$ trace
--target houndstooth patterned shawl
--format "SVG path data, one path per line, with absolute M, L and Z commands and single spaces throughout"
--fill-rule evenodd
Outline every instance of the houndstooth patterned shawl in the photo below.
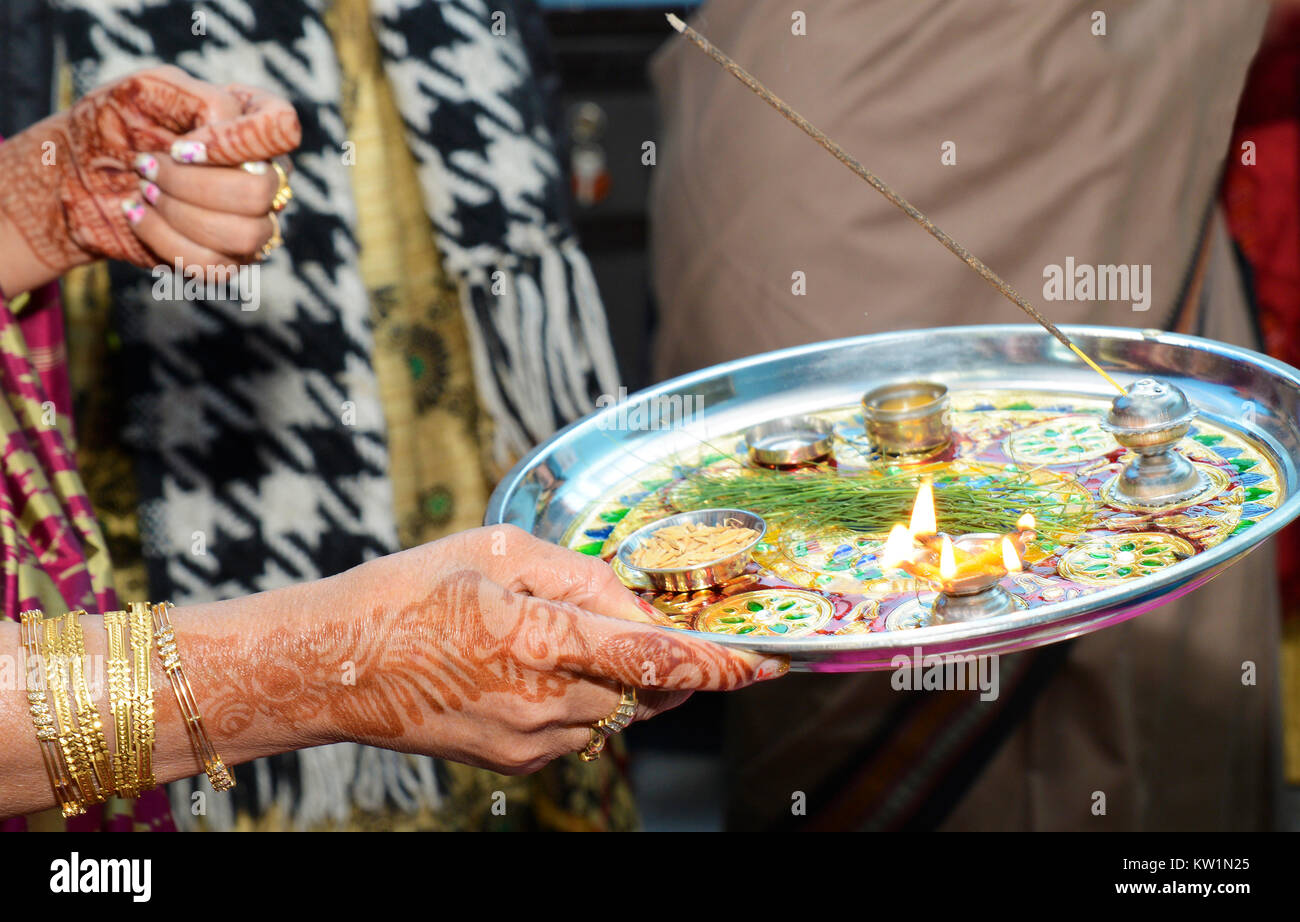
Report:
M 369 304 L 359 271 L 337 59 L 322 17 L 325 0 L 55 0 L 64 48 L 78 93 L 141 68 L 170 62 L 215 85 L 239 81 L 275 90 L 293 100 L 303 125 L 303 145 L 295 157 L 295 203 L 284 215 L 286 245 L 261 267 L 261 307 L 245 312 L 238 301 L 159 302 L 149 275 L 123 265 L 112 268 L 118 321 L 131 374 L 128 440 L 135 451 L 142 498 L 140 529 L 153 592 L 181 604 L 230 597 L 331 574 L 397 548 L 381 406 L 370 358 Z M 481 399 L 495 421 L 494 456 L 504 465 L 559 427 L 590 410 L 597 395 L 615 388 L 616 368 L 593 275 L 565 219 L 563 183 L 526 41 L 536 10 L 512 0 L 373 0 L 373 22 L 448 271 L 460 285 Z M 388 801 L 413 810 L 438 799 L 431 762 L 353 746 L 333 746 L 255 763 L 240 788 L 261 810 L 274 803 L 306 826 L 324 819 L 345 820 L 354 802 L 374 809 Z M 188 817 L 188 787 L 177 795 L 178 823 Z M 217 813 L 207 819 L 218 828 L 234 818 Z

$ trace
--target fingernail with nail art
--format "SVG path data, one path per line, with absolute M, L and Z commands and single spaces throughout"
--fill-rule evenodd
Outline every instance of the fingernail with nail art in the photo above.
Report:
M 122 209 L 128 221 L 133 225 L 139 223 L 145 215 L 146 211 L 145 205 L 139 201 L 131 200 L 126 200 L 122 202 Z
M 207 158 L 206 146 L 203 142 L 188 140 L 178 140 L 172 144 L 170 153 L 173 159 L 179 162 L 194 164 L 206 162 Z
M 140 153 L 134 159 L 134 169 L 148 180 L 154 180 L 158 177 L 159 163 L 157 159 L 154 155 L 147 153 Z
M 785 674 L 789 669 L 789 662 L 788 658 L 780 657 L 765 660 L 760 666 L 757 673 L 757 679 L 762 680 L 775 678 Z
M 151 204 L 156 204 L 160 194 L 160 188 L 155 184 L 147 180 L 140 180 L 140 187 L 144 198 Z

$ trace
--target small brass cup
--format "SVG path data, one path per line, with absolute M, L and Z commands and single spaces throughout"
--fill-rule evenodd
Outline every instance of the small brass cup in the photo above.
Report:
M 922 381 L 909 381 L 884 385 L 868 392 L 862 399 L 865 427 L 868 436 L 882 455 L 896 456 L 926 453 L 945 446 L 951 441 L 952 429 L 948 389 L 944 384 Z

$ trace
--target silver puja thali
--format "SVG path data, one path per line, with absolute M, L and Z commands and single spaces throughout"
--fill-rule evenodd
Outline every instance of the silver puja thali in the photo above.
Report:
M 793 348 L 717 365 L 638 393 L 564 429 L 519 463 L 491 495 L 486 524 L 511 523 L 547 540 L 610 561 L 623 580 L 681 627 L 721 644 L 790 656 L 794 670 L 857 671 L 891 668 L 895 657 L 1005 653 L 1056 642 L 1124 621 L 1196 589 L 1294 519 L 1300 510 L 1300 371 L 1258 353 L 1195 337 L 1125 328 L 1072 327 L 1066 333 L 1125 386 L 1150 377 L 1180 389 L 1197 414 L 1175 447 L 1197 472 L 1196 489 L 1159 509 L 1130 503 L 1115 485 L 1135 455 L 1117 442 L 1106 418 L 1116 393 L 1055 339 L 1034 325 L 941 328 L 865 336 Z M 888 530 L 771 519 L 744 573 L 708 590 L 674 592 L 650 585 L 616 558 L 622 539 L 658 520 L 691 509 L 692 484 L 751 469 L 745 432 L 776 419 L 810 416 L 825 421 L 833 431 L 832 459 L 814 462 L 821 471 L 922 477 L 941 493 L 949 483 L 996 492 L 1009 480 L 1041 490 L 1074 525 L 1033 542 L 1021 569 L 999 579 L 1000 613 L 968 620 L 947 620 L 932 585 L 892 570 L 882 558 Z M 911 456 L 881 455 L 865 428 L 860 398 L 881 385 L 921 377 L 947 387 L 952 437 L 947 445 Z M 767 468 L 767 477 L 802 476 L 808 467 Z

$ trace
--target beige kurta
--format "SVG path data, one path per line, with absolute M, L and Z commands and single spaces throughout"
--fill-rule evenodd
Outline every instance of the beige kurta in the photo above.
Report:
M 1240 92 L 1268 7 L 1231 0 L 1150 0 L 1106 4 L 1105 35 L 1094 34 L 1096 4 L 1034 0 L 813 0 L 796 6 L 806 14 L 806 35 L 793 35 L 793 5 L 775 0 L 710 0 L 694 24 L 1059 321 L 1151 327 L 1170 324 L 1206 229 Z M 1023 321 L 1019 311 L 887 202 L 692 47 L 671 41 L 654 64 L 664 121 L 653 195 L 655 279 L 661 314 L 655 366 L 663 377 L 754 352 L 861 333 L 962 323 Z M 1277 772 L 1277 605 L 1271 554 L 1265 549 L 1185 600 L 1077 642 L 1067 663 L 948 820 L 951 828 L 1249 828 L 1269 824 Z M 898 695 L 880 675 L 794 677 L 731 697 L 728 734 L 734 795 L 730 815 L 736 825 L 758 825 L 789 813 L 792 790 L 818 790 L 838 755 L 854 751 Z M 1151 266 L 1150 303 L 1144 312 L 1128 301 L 1048 301 L 1043 296 L 1045 266 L 1075 264 Z M 1204 335 L 1254 346 L 1246 300 L 1222 227 L 1214 220 L 1201 303 Z M 1258 685 L 1242 685 L 1243 662 L 1257 664 Z M 1106 815 L 1093 814 L 1096 791 L 1106 793 Z M 794 273 L 803 273 L 807 294 L 794 293 Z

